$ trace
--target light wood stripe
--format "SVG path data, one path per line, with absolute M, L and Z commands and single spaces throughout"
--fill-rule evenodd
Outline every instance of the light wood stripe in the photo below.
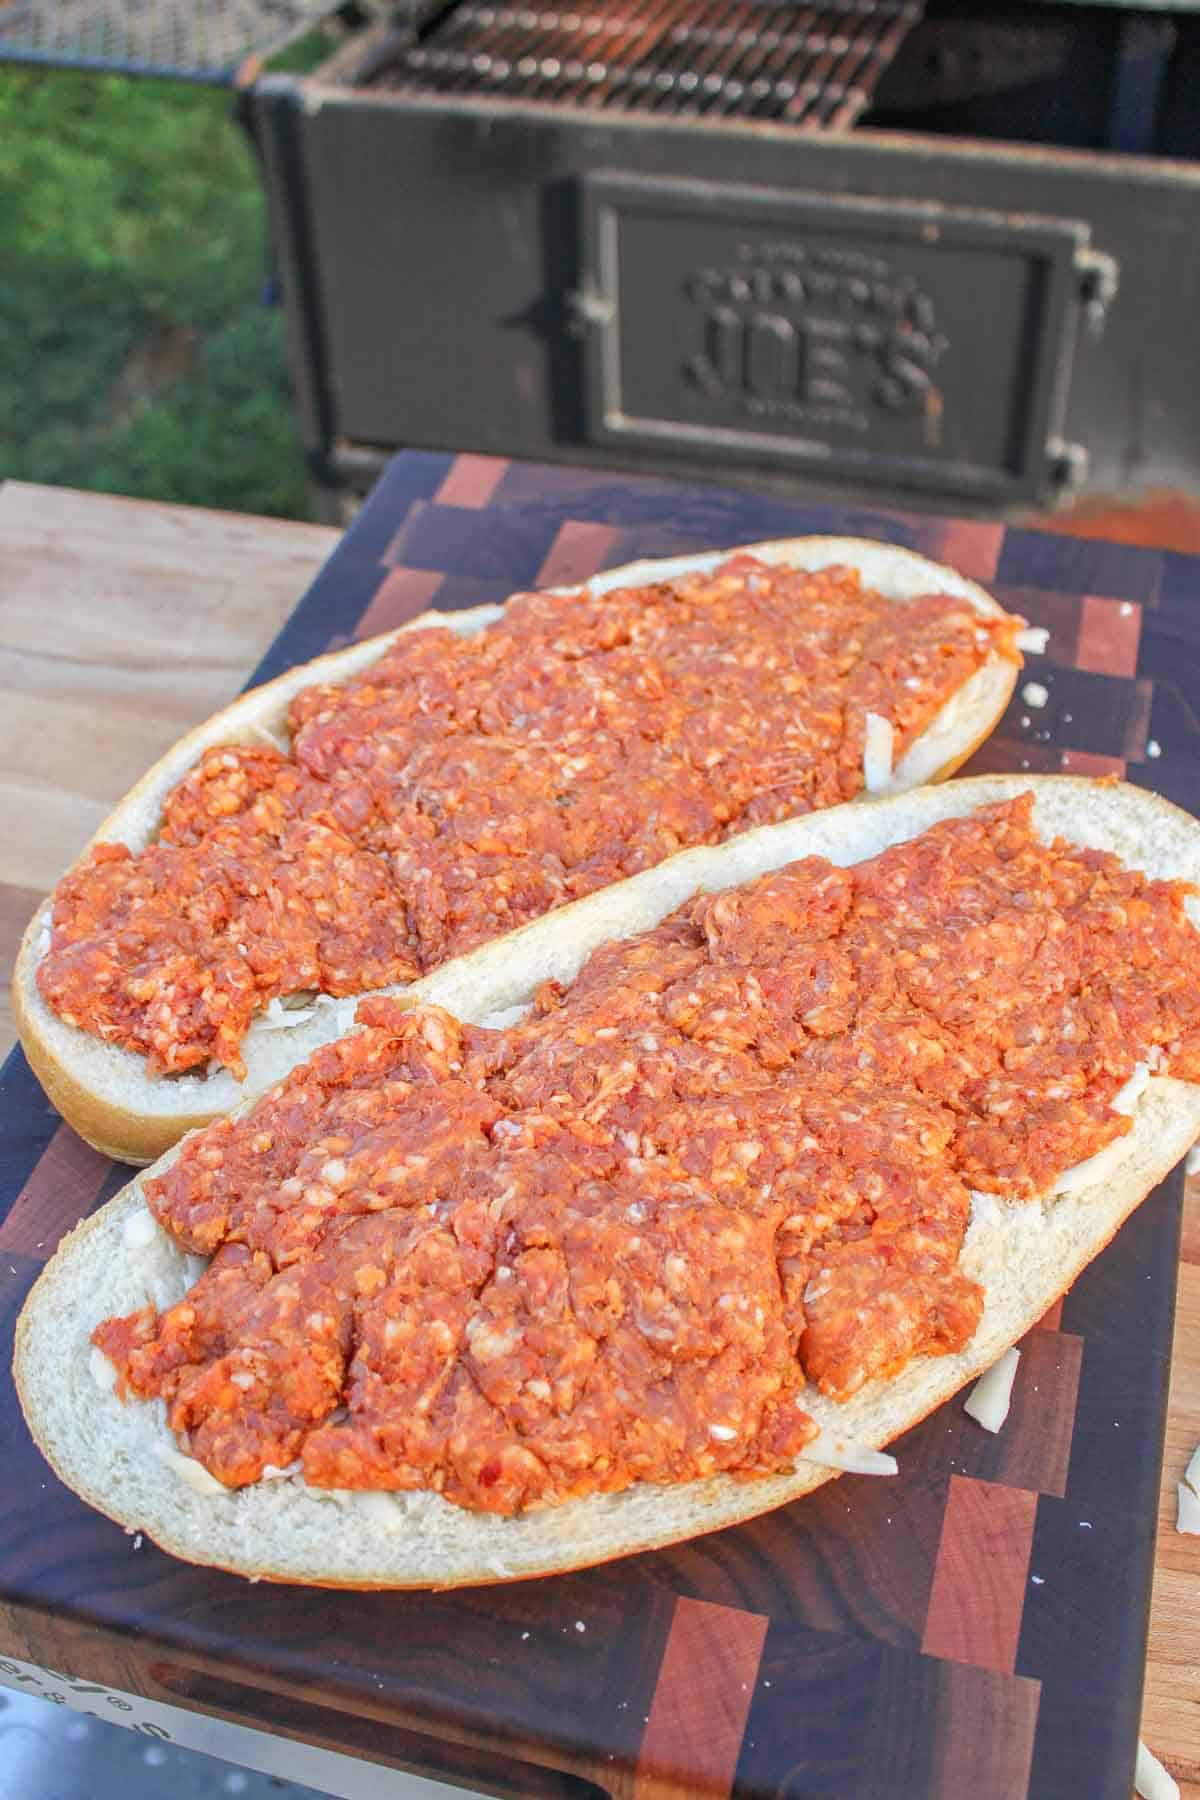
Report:
M 1095 753 L 1072 750 L 1064 750 L 1062 754 L 1062 768 L 1064 773 L 1098 778 L 1113 774 L 1123 780 L 1126 773 L 1126 762 L 1123 758 Z
M 1079 668 L 1112 676 L 1131 677 L 1136 674 L 1143 608 L 1139 604 L 1090 595 L 1083 598 L 1075 661 Z
M 1004 525 L 958 519 L 946 520 L 941 536 L 940 547 L 933 553 L 935 557 L 969 578 L 985 585 L 995 580 L 1005 533 Z
M 683 1597 L 677 1602 L 638 1758 L 632 1792 L 633 1800 L 684 1800 L 690 1795 L 723 1796 L 731 1791 L 759 1669 L 768 1622 L 765 1616 Z
M 605 566 L 612 548 L 619 535 L 618 529 L 603 525 L 569 520 L 559 530 L 538 573 L 537 582 L 538 586 L 570 586 L 582 582 Z
M 443 579 L 442 572 L 402 568 L 392 569 L 383 580 L 355 629 L 354 638 L 359 641 L 395 628 L 433 606 Z
M 921 1650 L 942 1659 L 1011 1674 L 1014 1668 L 1028 1573 L 1037 1502 L 1037 1493 L 955 1475 L 951 1480 Z
M 436 503 L 467 508 L 482 509 L 488 505 L 509 465 L 507 459 L 475 454 L 465 453 L 458 455 L 436 493 Z

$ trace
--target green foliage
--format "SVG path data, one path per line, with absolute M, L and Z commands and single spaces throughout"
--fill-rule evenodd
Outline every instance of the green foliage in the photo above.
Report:
M 289 402 L 282 314 L 259 303 L 269 260 L 260 175 L 248 139 L 233 120 L 229 95 L 163 82 L 62 72 L 0 69 L 0 475 L 249 511 L 307 516 L 305 473 Z

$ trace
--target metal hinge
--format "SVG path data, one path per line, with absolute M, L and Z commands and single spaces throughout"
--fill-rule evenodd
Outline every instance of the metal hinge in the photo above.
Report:
M 581 288 L 568 291 L 565 296 L 565 306 L 569 321 L 567 329 L 571 336 L 584 337 L 591 330 L 609 325 L 615 316 L 615 304 L 599 292 L 589 282 L 585 282 Z
M 1116 296 L 1119 286 L 1119 265 L 1111 255 L 1088 248 L 1077 250 L 1075 257 L 1075 267 L 1079 280 L 1079 292 L 1089 336 L 1094 340 L 1101 335 L 1109 306 Z

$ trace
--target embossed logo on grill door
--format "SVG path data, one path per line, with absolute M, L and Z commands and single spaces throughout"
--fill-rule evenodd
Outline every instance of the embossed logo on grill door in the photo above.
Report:
M 874 409 L 921 420 L 926 444 L 937 444 L 941 408 L 935 370 L 948 341 L 938 328 L 935 301 L 913 279 L 899 275 L 884 258 L 742 241 L 733 265 L 704 267 L 682 278 L 682 293 L 697 310 L 701 348 L 682 360 L 682 374 L 708 395 L 732 400 L 750 419 L 775 419 L 799 426 L 839 425 L 854 432 L 867 433 Z
M 740 460 L 1004 501 L 1031 498 L 1049 485 L 1082 299 L 1079 267 L 1090 233 L 1082 222 L 944 208 L 924 202 L 886 201 L 601 174 L 583 177 L 582 275 L 573 303 L 586 339 L 588 439 L 693 454 L 700 446 Z

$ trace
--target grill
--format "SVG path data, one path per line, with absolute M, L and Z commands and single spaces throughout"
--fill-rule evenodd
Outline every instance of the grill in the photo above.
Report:
M 473 0 L 410 0 L 336 7 L 338 51 L 313 74 L 261 73 L 262 58 L 331 12 L 332 0 L 71 0 L 0 3 L 0 56 L 235 82 L 261 152 L 301 413 L 320 512 L 339 517 L 345 491 L 366 488 L 395 448 L 412 445 L 795 488 L 997 513 L 1087 489 L 1200 484 L 1200 359 L 1194 355 L 1194 294 L 1200 290 L 1200 0 L 1150 9 L 1014 0 L 576 0 L 522 5 Z
M 327 0 L 209 0 L 200 5 L 187 0 L 54 0 L 0 5 L 0 60 L 184 79 L 213 84 L 231 83 L 256 72 L 261 59 L 276 53 L 331 9 Z
M 713 7 L 686 0 L 647 0 L 615 9 L 570 11 L 466 5 L 454 9 L 418 40 L 396 51 L 371 75 L 368 86 L 400 94 L 480 94 L 498 101 L 524 99 L 600 110 L 784 120 L 799 126 L 841 128 L 852 124 L 868 106 L 874 87 L 921 11 L 918 5 L 862 0 L 815 8 L 750 0 Z

